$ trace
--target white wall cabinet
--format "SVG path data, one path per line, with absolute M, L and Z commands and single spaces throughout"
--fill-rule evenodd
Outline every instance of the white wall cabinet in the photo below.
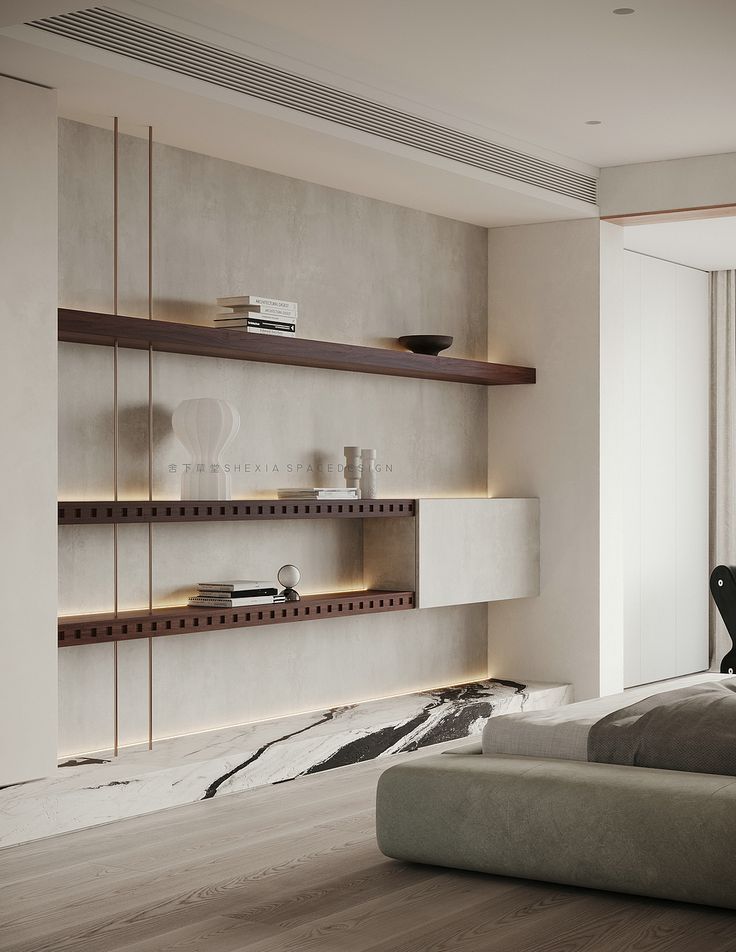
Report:
M 417 577 L 417 607 L 421 609 L 525 597 L 539 594 L 539 500 L 493 498 L 489 499 L 421 499 L 417 501 L 416 529 Z
M 415 606 L 420 609 L 493 602 L 539 595 L 540 581 L 540 504 L 537 498 L 481 498 L 417 498 L 415 519 L 384 519 L 366 520 L 363 529 L 363 584 L 365 588 L 415 590 Z
M 625 255 L 624 362 L 625 426 L 623 454 L 624 535 L 623 546 L 624 582 L 624 673 L 626 686 L 677 676 L 708 668 L 708 466 L 709 336 L 708 275 L 703 272 L 627 251 Z

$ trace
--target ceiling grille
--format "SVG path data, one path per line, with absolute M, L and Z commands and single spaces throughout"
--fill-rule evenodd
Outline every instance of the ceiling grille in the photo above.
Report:
M 597 181 L 594 177 L 540 159 L 283 70 L 141 20 L 125 16 L 109 8 L 94 7 L 76 12 L 32 21 L 29 26 L 195 79 L 295 110 L 397 143 L 591 204 L 596 204 Z

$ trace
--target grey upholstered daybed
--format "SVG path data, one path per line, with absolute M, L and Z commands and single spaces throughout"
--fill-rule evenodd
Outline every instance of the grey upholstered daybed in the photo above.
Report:
M 736 908 L 736 776 L 586 762 L 590 726 L 618 710 L 669 686 L 662 685 L 549 711 L 493 717 L 485 728 L 483 742 L 391 767 L 380 777 L 377 799 L 377 832 L 379 847 L 387 856 L 403 860 L 691 902 Z M 691 678 L 690 682 L 713 682 L 720 677 L 711 673 Z

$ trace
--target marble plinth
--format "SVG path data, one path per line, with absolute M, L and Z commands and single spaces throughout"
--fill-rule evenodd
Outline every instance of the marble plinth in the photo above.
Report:
M 128 747 L 115 759 L 105 752 L 64 760 L 52 777 L 0 789 L 0 847 L 260 786 L 288 781 L 303 775 L 417 749 L 437 743 L 479 735 L 489 717 L 520 711 L 554 707 L 571 701 L 571 686 L 489 680 L 281 718 L 159 741 L 152 750 Z

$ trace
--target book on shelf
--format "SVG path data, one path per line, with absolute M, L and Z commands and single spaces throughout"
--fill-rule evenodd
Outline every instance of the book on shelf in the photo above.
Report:
M 231 608 L 274 604 L 281 603 L 286 601 L 285 597 L 277 595 L 273 596 L 268 596 L 228 598 L 201 595 L 199 596 L 191 596 L 188 601 L 188 606 L 194 607 Z
M 298 309 L 298 303 L 256 295 L 243 295 L 241 296 L 220 297 L 216 299 L 217 304 L 222 307 L 235 308 L 247 308 L 254 307 L 276 309 L 296 316 Z
M 238 330 L 247 334 L 256 334 L 279 336 L 294 338 L 297 336 L 294 331 L 268 328 L 252 326 L 248 324 L 227 324 L 219 323 L 214 326 L 220 328 L 224 328 L 230 330 Z
M 216 315 L 215 321 L 219 323 L 246 323 L 255 326 L 273 326 L 279 329 L 296 329 L 296 321 L 291 318 L 280 318 L 250 314 L 235 314 L 231 312 L 221 312 Z
M 235 317 L 228 315 L 218 314 L 215 318 L 215 324 L 220 327 L 231 327 L 251 329 L 266 329 L 291 333 L 295 335 L 296 325 L 293 321 L 269 319 L 267 318 Z
M 245 306 L 235 306 L 229 309 L 226 313 L 236 316 L 274 317 L 272 318 L 296 321 L 298 317 L 298 310 L 264 305 L 247 305 Z
M 277 490 L 278 499 L 341 499 L 345 500 L 360 499 L 358 488 L 341 487 L 317 487 L 315 488 L 282 488 Z
M 250 324 L 244 328 L 239 328 L 249 334 L 257 334 L 277 336 L 282 336 L 292 338 L 296 336 L 294 331 L 273 329 L 264 327 L 251 326 Z
M 226 580 L 210 582 L 197 583 L 197 588 L 200 592 L 217 591 L 215 592 L 226 591 L 230 592 L 237 591 L 271 589 L 274 587 L 273 581 L 269 580 L 265 581 L 261 580 Z
M 207 597 L 224 598 L 268 597 L 278 595 L 278 588 L 271 586 L 266 587 L 238 589 L 210 588 L 202 588 L 198 587 L 198 595 Z

